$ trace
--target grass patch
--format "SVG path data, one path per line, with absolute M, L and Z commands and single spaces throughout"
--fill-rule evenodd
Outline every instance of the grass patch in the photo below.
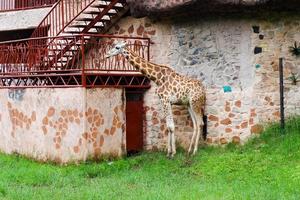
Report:
M 224 148 L 210 147 L 200 149 L 198 154 L 191 158 L 187 158 L 184 152 L 180 151 L 173 160 L 166 159 L 165 153 L 145 153 L 138 156 L 114 161 L 100 162 L 102 163 L 88 162 L 80 165 L 58 166 L 50 164 L 41 164 L 16 155 L 11 156 L 0 154 L 0 199 L 112 199 L 213 199 L 263 199 L 300 199 L 300 118 L 288 120 L 286 134 L 280 134 L 279 125 L 272 125 L 259 137 L 253 139 L 243 146 L 238 146 L 231 144 Z

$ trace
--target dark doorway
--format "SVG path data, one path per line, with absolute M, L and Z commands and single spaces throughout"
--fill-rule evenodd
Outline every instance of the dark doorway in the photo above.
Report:
M 12 40 L 15 40 L 28 38 L 30 37 L 34 30 L 35 29 L 22 29 L 18 30 L 4 31 L 2 31 L 0 33 L 0 42 Z
M 126 139 L 127 155 L 130 156 L 135 154 L 143 150 L 143 92 L 139 91 L 126 90 Z
M 207 136 L 207 117 L 205 114 L 203 117 L 204 126 L 203 127 L 203 139 L 206 140 Z

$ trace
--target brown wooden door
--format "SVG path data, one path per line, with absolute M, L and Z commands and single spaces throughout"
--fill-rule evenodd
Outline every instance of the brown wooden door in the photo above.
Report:
M 142 94 L 131 93 L 127 93 L 129 94 L 126 94 L 126 138 L 127 154 L 130 155 L 140 152 L 143 148 L 143 107 Z

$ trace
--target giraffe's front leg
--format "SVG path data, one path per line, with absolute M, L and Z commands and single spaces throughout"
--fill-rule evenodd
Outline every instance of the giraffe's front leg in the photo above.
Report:
M 167 157 L 171 157 L 172 151 L 172 145 L 171 147 L 172 144 L 172 140 L 171 142 L 172 137 L 171 139 L 171 134 L 169 130 L 168 130 L 167 145 Z
M 168 134 L 170 138 L 169 143 L 169 147 L 171 147 L 171 153 L 168 155 L 171 156 L 173 158 L 176 153 L 175 138 L 175 133 L 174 135 L 175 130 L 175 126 L 173 117 L 172 112 L 172 110 L 169 110 L 168 113 L 169 113 L 166 118 L 166 121 L 168 129 L 169 134 Z
M 162 97 L 161 100 L 162 105 L 167 126 L 168 130 L 168 143 L 167 141 L 168 149 L 168 157 L 172 157 L 176 154 L 175 139 L 174 130 L 175 132 L 175 126 L 173 118 L 172 108 L 170 103 L 166 97 Z

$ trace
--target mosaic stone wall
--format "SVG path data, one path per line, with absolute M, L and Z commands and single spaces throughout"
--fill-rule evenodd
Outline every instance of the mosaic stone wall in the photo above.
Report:
M 166 64 L 172 67 L 181 74 L 189 76 L 203 81 L 207 89 L 207 99 L 206 114 L 208 118 L 208 128 L 207 143 L 212 144 L 242 143 L 252 136 L 260 133 L 267 122 L 279 120 L 279 81 L 278 62 L 280 56 L 285 58 L 284 76 L 285 80 L 285 104 L 288 117 L 300 113 L 300 104 L 299 83 L 293 85 L 290 80 L 291 73 L 299 73 L 300 59 L 288 51 L 295 41 L 300 41 L 299 25 L 299 18 L 296 14 L 276 13 L 270 13 L 265 16 L 252 16 L 242 15 L 232 16 L 191 18 L 182 20 L 177 18 L 173 19 L 163 19 L 153 21 L 147 18 L 136 19 L 129 17 L 123 19 L 112 29 L 111 33 L 130 36 L 143 36 L 150 37 L 153 43 L 151 50 L 151 60 L 156 63 Z M 155 91 L 155 84 L 146 92 L 144 100 L 145 104 L 145 120 L 144 125 L 145 145 L 146 149 L 162 149 L 166 147 L 166 125 L 162 116 L 160 103 Z M 190 140 L 192 129 L 191 121 L 185 107 L 173 106 L 176 124 L 176 134 L 181 144 L 186 147 Z
M 0 90 L 0 105 L 1 109 L 0 113 L 1 119 L 0 124 L 1 128 L 0 133 L 1 138 L 0 143 L 0 150 L 7 153 L 17 153 L 43 161 L 47 161 L 51 160 L 60 163 L 90 159 L 96 159 L 105 156 L 109 156 L 118 157 L 125 153 L 125 120 L 123 96 L 123 90 L 119 89 L 86 89 L 80 88 L 72 89 L 68 88 L 68 95 L 66 95 L 66 89 L 52 89 Z

